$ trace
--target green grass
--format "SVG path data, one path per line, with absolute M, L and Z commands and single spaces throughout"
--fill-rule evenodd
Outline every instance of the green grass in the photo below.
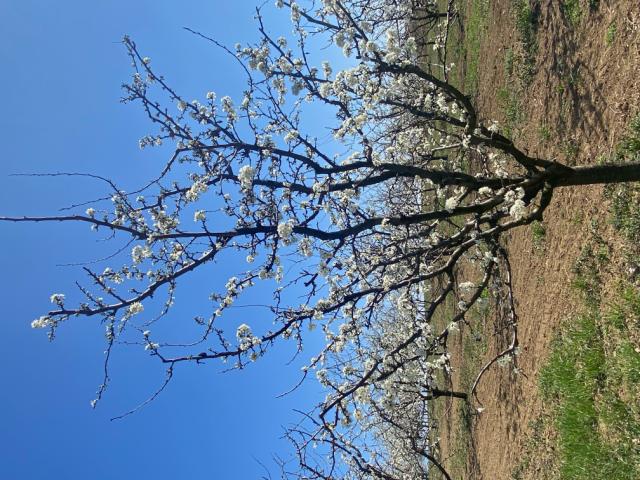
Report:
M 464 360 L 458 368 L 459 374 L 458 390 L 469 392 L 486 356 L 488 345 L 486 337 L 482 334 L 484 325 L 493 314 L 489 290 L 484 290 L 482 297 L 482 301 L 476 304 L 468 313 L 466 317 L 469 325 L 462 325 L 456 341 L 461 343 L 462 356 Z M 449 473 L 455 478 L 472 478 L 468 469 L 468 459 L 473 455 L 472 432 L 475 419 L 475 413 L 469 403 L 457 400 L 453 400 L 450 411 L 453 443 L 452 449 L 448 454 L 448 461 Z
M 504 65 L 505 77 L 507 78 L 511 77 L 514 73 L 515 61 L 515 54 L 512 48 L 508 48 L 505 52 L 504 61 Z
M 566 159 L 567 164 L 571 165 L 575 163 L 577 156 L 579 152 L 579 146 L 573 141 L 571 140 L 566 142 L 562 146 L 562 152 Z
M 631 121 L 627 129 L 627 132 L 624 137 L 618 145 L 616 149 L 616 160 L 621 161 L 636 160 L 640 153 L 640 112 Z
M 605 304 L 602 293 L 603 276 L 610 262 L 610 247 L 602 237 L 597 222 L 591 222 L 591 234 L 574 266 L 574 285 L 581 294 L 584 302 L 583 311 L 565 321 L 552 345 L 552 351 L 541 371 L 539 384 L 550 418 L 541 420 L 545 429 L 553 428 L 552 448 L 543 441 L 526 454 L 513 473 L 513 478 L 520 478 L 529 471 L 532 463 L 541 464 L 540 458 L 552 451 L 551 468 L 558 473 L 550 478 L 563 480 L 640 479 L 640 288 L 624 278 L 624 273 L 613 272 L 618 283 L 613 298 Z M 638 253 L 640 244 L 640 187 L 636 184 L 608 186 L 606 192 L 611 201 L 610 221 L 630 251 Z M 609 160 L 622 162 L 636 159 L 640 150 L 640 115 L 631 121 L 626 134 Z
M 586 305 L 591 308 L 595 308 L 599 306 L 602 281 L 602 274 L 606 265 L 609 260 L 609 248 L 606 242 L 601 238 L 597 232 L 597 225 L 592 224 L 592 236 L 584 246 L 580 254 L 573 267 L 574 278 L 573 283 L 574 288 L 581 293 Z
M 558 469 L 557 460 L 554 455 L 552 440 L 554 437 L 553 426 L 549 420 L 548 416 L 543 414 L 529 423 L 530 432 L 525 441 L 523 447 L 519 462 L 512 471 L 511 476 L 511 480 L 522 480 L 525 478 L 532 478 L 525 475 L 534 468 L 536 472 L 535 480 L 557 480 L 558 474 Z
M 430 430 L 430 442 L 433 446 L 437 443 L 436 438 L 440 437 L 443 426 L 449 419 L 446 417 L 447 405 L 450 399 L 442 397 L 430 402 L 429 407 L 429 416 L 438 421 L 438 428 Z M 455 303 L 454 294 L 449 294 L 445 299 L 441 307 L 437 310 L 431 320 L 431 325 L 434 331 L 442 331 L 448 324 L 454 313 Z M 447 385 L 449 381 L 449 377 L 444 371 L 440 370 L 436 374 L 436 383 L 439 385 Z M 442 477 L 439 471 L 435 468 L 430 468 L 429 473 L 429 480 L 440 480 Z M 434 453 L 436 457 L 441 459 L 441 453 L 439 446 Z M 430 288 L 436 288 L 435 282 Z M 424 301 L 428 301 L 427 296 Z
M 561 341 L 557 342 L 548 363 L 542 371 L 540 382 L 541 390 L 545 400 L 557 403 L 555 423 L 559 432 L 561 453 L 563 462 L 562 472 L 566 478 L 587 478 L 574 475 L 580 471 L 592 473 L 589 464 L 598 464 L 605 455 L 604 447 L 599 440 L 597 434 L 598 422 L 594 399 L 598 386 L 598 380 L 601 374 L 600 366 L 604 364 L 604 352 L 598 340 L 600 333 L 597 329 L 596 322 L 592 315 L 585 315 L 574 320 L 565 333 Z
M 512 472 L 512 480 L 520 480 L 535 471 L 536 478 L 552 480 L 628 480 L 640 478 L 640 288 L 626 280 L 622 272 L 617 275 L 617 287 L 612 299 L 605 303 L 602 294 L 603 277 L 611 262 L 609 244 L 601 237 L 599 224 L 592 220 L 589 237 L 574 267 L 574 286 L 581 294 L 583 302 L 582 311 L 565 320 L 551 346 L 551 353 L 540 372 L 539 387 L 544 403 L 544 414 L 539 417 L 525 446 L 521 459 Z M 640 215 L 640 204 L 621 200 L 620 204 L 629 207 L 624 212 L 613 210 L 610 217 L 627 221 Z M 638 242 L 632 241 L 625 235 L 628 244 L 637 250 Z M 625 232 L 621 226 L 618 231 Z
M 534 246 L 537 248 L 541 248 L 544 246 L 544 242 L 546 238 L 546 228 L 540 221 L 535 221 L 530 224 L 530 228 L 533 240 Z
M 537 29 L 537 18 L 535 13 L 532 9 L 529 0 L 512 0 L 512 8 L 515 18 L 515 24 L 523 51 L 519 72 L 520 79 L 526 85 L 532 80 L 535 69 L 535 57 L 537 50 L 537 41 L 536 37 Z
M 496 92 L 498 103 L 504 114 L 504 134 L 508 137 L 512 137 L 517 127 L 524 120 L 524 114 L 520 100 L 520 96 L 516 91 L 509 87 L 502 87 Z
M 520 100 L 527 85 L 532 81 L 535 70 L 535 57 L 537 50 L 537 15 L 531 7 L 529 0 L 512 0 L 512 14 L 520 45 L 506 50 L 504 56 L 504 74 L 506 86 L 499 89 L 496 93 L 499 105 L 504 115 L 504 132 L 507 137 L 513 137 L 514 133 L 524 116 Z
M 627 241 L 632 242 L 640 242 L 640 189 L 637 184 L 623 184 L 621 185 L 609 186 L 605 191 L 607 196 L 610 200 L 611 222 L 616 229 L 621 232 Z
M 605 195 L 610 201 L 610 217 L 612 225 L 620 232 L 629 243 L 636 244 L 640 243 L 640 186 L 636 183 L 626 183 L 628 184 L 610 185 L 605 188 Z M 637 161 L 640 153 L 640 113 L 630 123 L 626 133 L 622 140 L 618 144 L 612 157 L 609 161 L 620 162 Z
M 605 42 L 607 46 L 611 46 L 614 42 L 617 34 L 617 25 L 615 21 L 613 21 L 608 27 L 605 36 Z
M 553 422 L 557 432 L 561 479 L 584 480 L 612 479 L 623 480 L 640 478 L 640 402 L 640 348 L 632 344 L 630 337 L 634 337 L 640 325 L 640 293 L 636 287 L 627 284 L 622 289 L 613 306 L 605 311 L 590 306 L 580 315 L 569 320 L 553 347 L 551 354 L 541 373 L 540 388 L 546 402 L 552 404 Z
M 551 138 L 551 131 L 549 126 L 546 123 L 542 125 L 541 124 L 538 130 L 538 137 L 543 143 L 547 143 Z
M 569 25 L 572 27 L 575 27 L 579 25 L 583 14 L 581 6 L 579 0 L 562 0 L 561 7 L 562 12 Z
M 477 94 L 479 78 L 478 76 L 479 70 L 480 47 L 483 38 L 487 32 L 489 9 L 489 0 L 470 0 L 466 9 L 463 15 L 464 29 L 464 49 L 465 67 L 464 88 L 467 94 Z

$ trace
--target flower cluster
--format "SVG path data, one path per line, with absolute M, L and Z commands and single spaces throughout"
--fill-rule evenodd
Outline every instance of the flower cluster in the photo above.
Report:
M 238 177 L 240 182 L 243 189 L 247 190 L 251 188 L 253 183 L 255 173 L 255 169 L 248 165 L 244 165 L 239 169 L 238 173 Z

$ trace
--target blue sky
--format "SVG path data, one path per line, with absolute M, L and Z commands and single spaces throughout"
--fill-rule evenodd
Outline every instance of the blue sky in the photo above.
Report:
M 299 370 L 283 367 L 291 352 L 285 348 L 246 371 L 222 374 L 220 365 L 182 367 L 167 391 L 148 407 L 122 421 L 109 421 L 146 398 L 162 381 L 165 372 L 143 352 L 122 352 L 115 357 L 112 367 L 113 383 L 96 411 L 88 406 L 101 379 L 104 343 L 102 325 L 82 318 L 60 329 L 56 341 L 49 343 L 43 331 L 30 329 L 29 323 L 49 309 L 49 294 L 71 290 L 80 268 L 59 265 L 94 259 L 113 250 L 83 226 L 0 224 L 2 246 L 0 250 L 2 315 L 0 323 L 0 416 L 0 478 L 27 480 L 42 479 L 198 478 L 235 479 L 258 478 L 265 473 L 259 462 L 270 466 L 277 477 L 270 455 L 286 452 L 281 426 L 297 419 L 291 408 L 311 405 L 318 395 L 313 384 L 284 399 L 274 398 L 297 382 Z M 159 70 L 185 97 L 202 98 L 207 90 L 238 97 L 242 90 L 237 67 L 209 44 L 181 29 L 186 25 L 230 45 L 254 36 L 254 1 L 133 1 L 112 0 L 48 2 L 29 0 L 0 1 L 0 88 L 3 93 L 3 114 L 0 118 L 0 215 L 56 214 L 57 208 L 89 199 L 104 191 L 101 185 L 86 179 L 15 177 L 8 174 L 63 171 L 89 172 L 113 177 L 127 191 L 156 173 L 163 157 L 152 150 L 139 151 L 138 138 L 152 131 L 137 105 L 120 105 L 120 85 L 130 77 L 129 61 L 119 40 L 128 33 Z M 286 13 L 268 20 L 274 31 L 291 28 Z M 180 292 L 182 304 L 198 304 L 196 288 Z M 207 279 L 195 276 L 194 283 Z

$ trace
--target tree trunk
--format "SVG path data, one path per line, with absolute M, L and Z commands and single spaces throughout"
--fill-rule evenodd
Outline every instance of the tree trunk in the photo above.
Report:
M 467 399 L 467 393 L 463 392 L 443 390 L 435 389 L 431 389 L 432 398 L 445 397 L 452 397 L 464 399 Z
M 609 164 L 590 166 L 577 167 L 562 172 L 554 179 L 553 184 L 559 187 L 599 184 L 620 183 L 640 181 L 640 162 L 636 162 L 625 164 Z

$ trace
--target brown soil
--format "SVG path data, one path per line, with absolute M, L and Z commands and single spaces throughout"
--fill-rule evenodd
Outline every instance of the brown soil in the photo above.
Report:
M 601 1 L 599 9 L 592 13 L 582 1 L 582 18 L 578 26 L 572 27 L 564 17 L 559 0 L 541 0 L 537 37 L 538 46 L 533 81 L 521 91 L 520 101 L 525 120 L 521 122 L 515 136 L 516 144 L 539 156 L 579 164 L 594 163 L 599 155 L 609 153 L 622 136 L 632 116 L 640 110 L 640 3 L 634 0 Z M 544 216 L 546 231 L 543 249 L 535 245 L 530 229 L 522 228 L 511 233 L 505 241 L 513 267 L 513 281 L 519 324 L 519 337 L 522 351 L 517 364 L 525 375 L 515 375 L 508 369 L 495 366 L 485 375 L 478 391 L 486 411 L 474 418 L 472 425 L 472 447 L 468 453 L 467 476 L 472 479 L 510 479 L 522 456 L 527 440 L 532 434 L 532 423 L 546 412 L 538 394 L 538 373 L 549 351 L 550 342 L 562 320 L 579 308 L 579 302 L 571 288 L 573 266 L 589 234 L 591 219 L 606 225 L 607 205 L 601 186 L 559 189 Z M 518 49 L 518 37 L 509 0 L 491 2 L 488 31 L 481 49 L 478 100 L 479 110 L 485 119 L 504 120 L 496 92 L 505 85 L 504 54 L 508 48 Z M 544 459 L 542 454 L 519 478 L 535 479 L 546 478 Z M 623 267 L 614 233 L 604 228 L 604 239 L 611 243 L 614 269 Z M 443 458 L 452 447 L 452 429 L 450 424 L 442 441 Z M 504 339 L 490 344 L 485 358 L 490 359 L 507 343 Z M 607 30 L 614 21 L 616 25 L 615 37 L 609 46 L 606 41 Z M 541 125 L 548 125 L 552 136 L 545 141 L 539 133 Z M 572 158 L 566 159 L 570 144 Z

